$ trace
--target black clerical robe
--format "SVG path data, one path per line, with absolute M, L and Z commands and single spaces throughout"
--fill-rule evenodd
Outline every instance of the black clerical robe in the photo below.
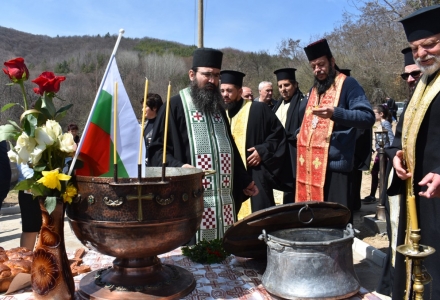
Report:
M 246 131 L 246 149 L 255 147 L 261 159 L 261 163 L 257 166 L 253 167 L 247 166 L 248 174 L 252 177 L 259 190 L 259 194 L 255 196 L 251 197 L 251 207 L 253 212 L 275 205 L 273 191 L 274 187 L 280 187 L 292 184 L 293 176 L 287 178 L 283 168 L 290 163 L 286 133 L 282 125 L 272 110 L 265 103 L 252 101 L 250 108 Z M 234 108 L 228 110 L 228 115 L 231 120 L 236 116 L 242 107 L 243 99 L 240 99 Z M 253 153 L 246 151 L 246 159 Z
M 418 184 L 424 176 L 431 172 L 440 174 L 440 117 L 440 94 L 437 94 L 426 112 L 417 135 L 416 144 L 416 161 L 414 173 L 414 192 L 416 199 L 417 214 L 421 231 L 421 239 L 420 244 L 430 246 L 436 249 L 435 253 L 426 257 L 423 262 L 423 264 L 428 272 L 433 278 L 433 282 L 425 286 L 424 299 L 440 299 L 440 205 L 440 198 L 427 199 L 418 195 L 421 190 L 426 190 L 426 187 L 421 188 Z M 385 275 L 382 280 L 382 289 L 385 289 L 384 285 L 390 284 L 390 290 L 392 290 L 393 299 L 403 299 L 405 287 L 405 278 L 406 272 L 405 267 L 404 256 L 397 252 L 394 270 L 388 263 Z M 388 195 L 392 196 L 402 194 L 400 206 L 400 212 L 397 241 L 397 246 L 404 244 L 406 225 L 406 201 L 405 182 L 401 180 L 394 174 L 392 182 L 388 190 Z M 406 112 L 399 119 L 394 140 L 392 146 L 386 150 L 389 157 L 392 159 L 397 151 L 402 149 L 402 127 Z M 436 73 L 428 77 L 428 82 L 435 77 Z
M 287 137 L 290 159 L 290 168 L 289 168 L 292 173 L 291 176 L 289 170 L 285 169 L 284 171 L 288 177 L 292 176 L 293 180 L 291 185 L 287 183 L 289 190 L 287 190 L 284 188 L 277 188 L 289 193 L 285 194 L 283 203 L 294 203 L 295 191 L 296 164 L 297 154 L 297 141 L 296 137 L 298 129 L 301 126 L 308 100 L 302 93 L 298 87 L 294 94 L 288 102 L 291 102 L 287 112 L 287 116 L 286 120 L 285 129 Z M 276 113 L 282 103 L 287 102 L 283 99 L 278 101 L 273 110 Z

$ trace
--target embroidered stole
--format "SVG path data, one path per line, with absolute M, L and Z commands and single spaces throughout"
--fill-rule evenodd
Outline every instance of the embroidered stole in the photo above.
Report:
M 231 128 L 232 135 L 235 142 L 237 146 L 242 160 L 247 169 L 246 150 L 246 139 L 247 127 L 249 116 L 250 109 L 252 101 L 245 98 L 238 113 L 231 119 L 228 112 L 228 117 Z M 250 198 L 243 202 L 237 217 L 238 220 L 242 219 L 248 215 L 252 213 Z
M 418 85 L 417 86 L 405 112 L 404 121 L 402 131 L 402 148 L 408 172 L 414 175 L 416 160 L 416 142 L 418 133 L 426 112 L 428 109 L 432 101 L 440 91 L 440 70 L 434 79 L 428 84 L 427 83 L 428 75 L 423 75 Z M 409 206 L 408 201 L 415 201 L 413 177 L 406 180 L 406 205 Z M 407 273 L 406 284 L 407 291 L 411 287 L 412 261 L 407 259 L 406 266 Z M 407 219 L 406 230 L 405 243 L 410 244 L 409 236 L 411 231 L 411 221 L 409 211 L 409 209 L 407 209 L 406 221 Z M 407 299 L 410 295 L 406 295 Z
M 216 170 L 215 174 L 208 175 L 203 178 L 202 182 L 204 189 L 204 210 L 200 227 L 196 235 L 197 242 L 203 240 L 211 240 L 223 237 L 224 233 L 235 221 L 234 203 L 232 194 L 233 186 L 233 148 L 227 132 L 227 122 L 220 113 L 206 114 L 196 109 L 192 101 L 189 88 L 180 91 L 180 94 L 184 110 L 190 147 L 191 159 L 191 164 L 196 167 L 205 170 Z
M 297 138 L 297 177 L 295 202 L 314 201 L 324 201 L 324 188 L 328 158 L 328 151 L 334 123 L 330 118 L 320 118 L 312 114 L 312 110 L 317 104 L 321 107 L 328 106 L 338 106 L 341 91 L 343 83 L 346 77 L 344 74 L 340 73 L 336 78 L 334 84 L 323 94 L 320 102 L 318 103 L 318 97 L 317 89 L 313 88 L 311 92 L 300 131 Z M 316 99 L 315 103 L 310 100 Z

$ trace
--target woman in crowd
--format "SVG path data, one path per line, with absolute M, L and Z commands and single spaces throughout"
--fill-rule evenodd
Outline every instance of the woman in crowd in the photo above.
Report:
M 148 149 L 151 139 L 153 131 L 153 127 L 159 110 L 163 103 L 160 95 L 153 93 L 147 93 L 147 100 L 145 109 L 144 113 L 146 121 L 143 133 L 146 147 L 146 164 L 148 167 Z M 143 104 L 144 100 L 143 98 L 140 103 Z
M 384 105 L 379 105 L 373 108 L 376 118 L 376 122 L 380 122 L 381 129 L 388 131 L 388 140 L 385 145 L 384 148 L 388 147 L 392 144 L 394 137 L 391 124 L 392 120 L 392 116 L 389 112 L 388 108 Z M 371 186 L 370 195 L 366 197 L 362 200 L 362 203 L 367 204 L 374 203 L 377 201 L 375 197 L 376 192 L 379 182 L 379 162 L 380 160 L 379 155 L 376 155 L 371 172 Z M 377 140 L 376 142 L 376 154 L 379 147 Z M 386 163 L 389 161 L 386 159 Z M 386 170 L 386 165 L 384 167 Z

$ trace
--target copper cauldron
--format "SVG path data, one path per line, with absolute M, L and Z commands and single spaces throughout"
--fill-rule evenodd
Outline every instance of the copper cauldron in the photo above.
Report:
M 178 299 L 191 292 L 195 286 L 195 280 L 191 273 L 182 268 L 161 263 L 157 255 L 170 251 L 188 242 L 197 230 L 201 222 L 203 210 L 203 196 L 202 179 L 204 175 L 203 170 L 192 168 L 167 168 L 165 179 L 161 180 L 161 168 L 148 167 L 147 177 L 141 179 L 119 178 L 117 183 L 111 178 L 76 176 L 79 195 L 67 209 L 67 215 L 74 233 L 84 245 L 103 254 L 116 257 L 111 268 L 95 271 L 84 277 L 80 283 L 80 295 L 85 299 Z

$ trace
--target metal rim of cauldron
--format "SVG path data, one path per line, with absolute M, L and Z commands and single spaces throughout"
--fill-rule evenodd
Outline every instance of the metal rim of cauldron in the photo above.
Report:
M 165 179 L 173 178 L 174 181 L 177 177 L 183 180 L 188 176 L 190 177 L 199 173 L 203 173 L 204 177 L 206 172 L 201 169 L 197 168 L 187 168 L 167 167 L 166 170 L 168 171 L 165 176 Z M 162 168 L 158 167 L 148 167 L 146 172 L 146 176 L 141 178 L 141 182 L 144 182 L 143 180 L 152 180 L 157 179 L 157 183 L 162 179 L 161 174 Z M 75 175 L 76 178 L 81 179 L 81 181 L 86 182 L 111 183 L 115 182 L 113 177 L 99 177 L 93 176 Z M 139 178 L 122 178 L 118 177 L 118 183 L 122 184 L 127 183 L 137 183 Z M 180 170 L 184 174 L 169 174 L 173 170 Z M 150 176 L 151 172 L 148 171 L 154 171 L 158 174 L 154 176 Z
M 335 244 L 344 243 L 348 241 L 354 239 L 354 231 L 351 224 L 348 224 L 346 229 L 329 228 L 294 228 L 281 230 L 272 232 L 271 234 L 267 234 L 264 229 L 259 238 L 260 240 L 271 241 L 279 244 L 285 246 L 301 246 L 305 247 L 310 246 L 322 246 L 320 245 L 330 246 Z M 325 231 L 329 232 L 330 231 L 338 231 L 343 233 L 343 237 L 333 239 L 329 241 L 319 241 L 315 242 L 305 241 L 291 241 L 281 238 L 272 235 L 279 232 L 294 231 L 298 232 L 301 231 L 309 231 L 314 230 Z

